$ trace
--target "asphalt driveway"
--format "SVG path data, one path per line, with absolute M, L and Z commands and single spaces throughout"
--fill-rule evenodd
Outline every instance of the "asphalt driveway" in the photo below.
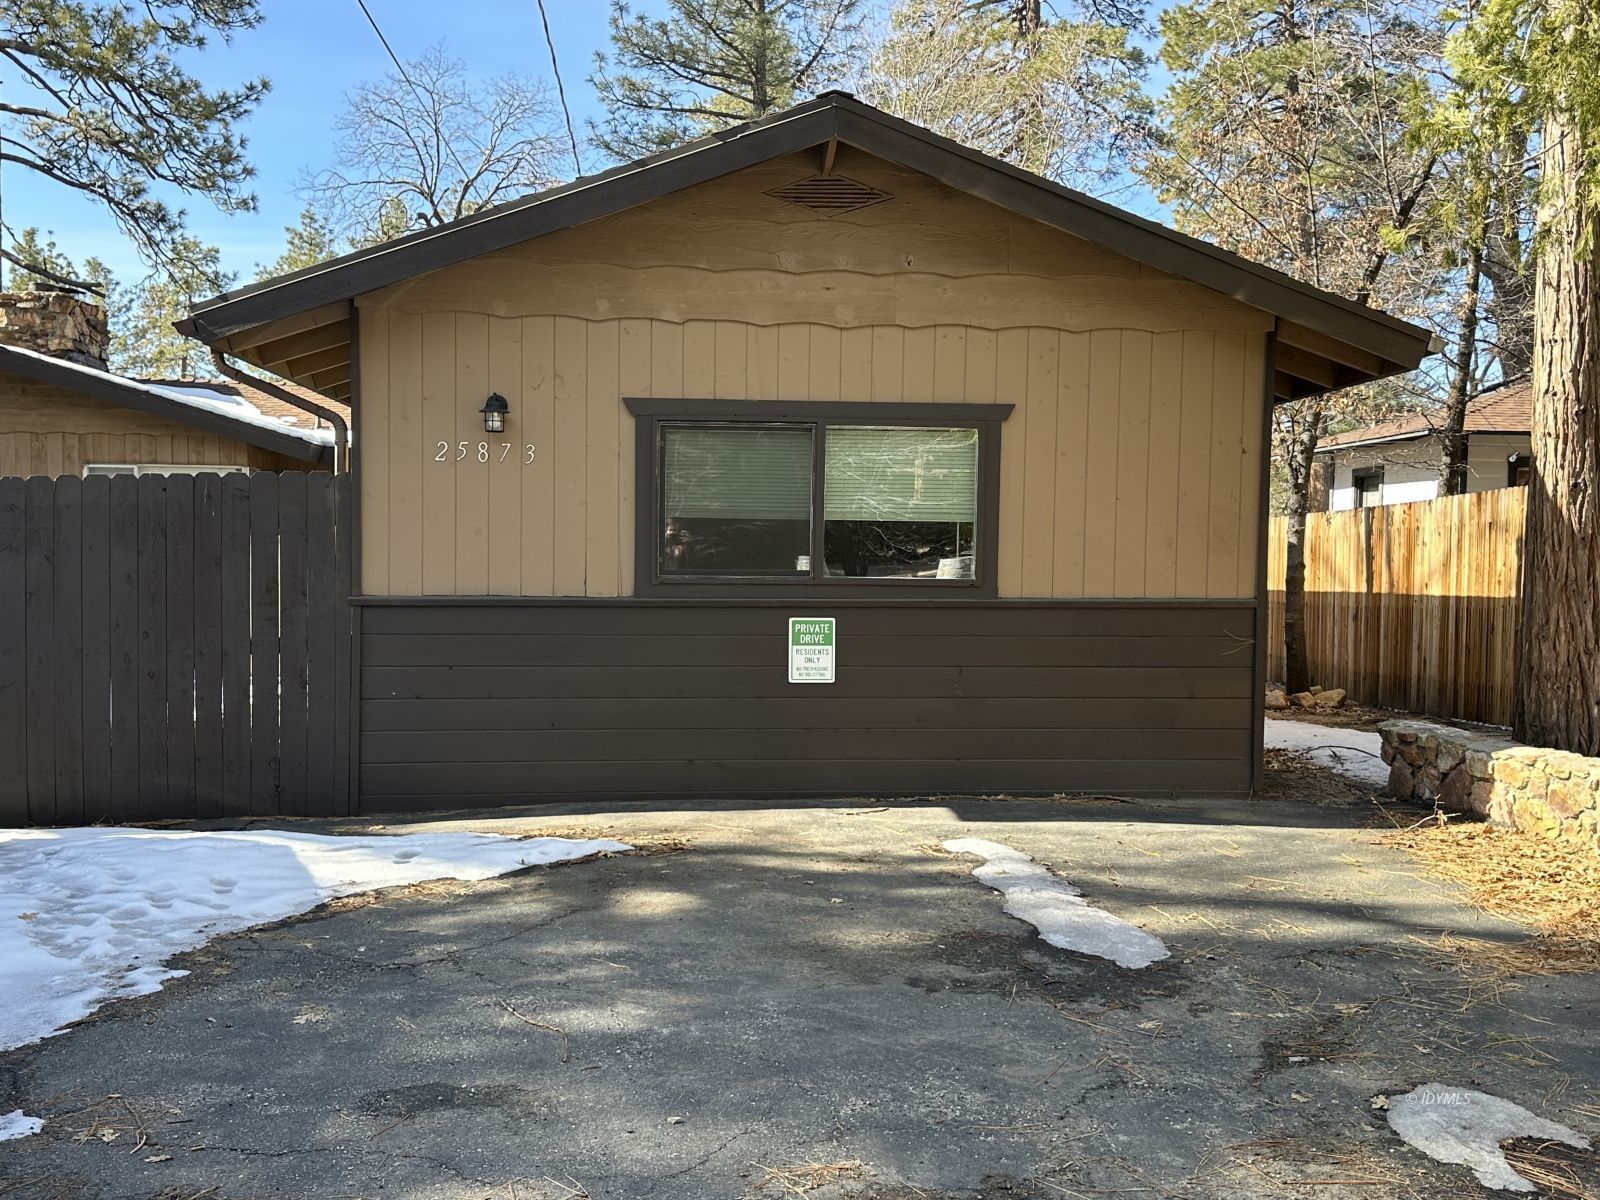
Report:
M 1592 1134 L 1600 1095 L 1599 985 L 1592 975 L 1531 976 L 1486 987 L 1462 975 L 1449 937 L 1520 940 L 1522 931 L 1464 906 L 1449 886 L 1416 878 L 1403 853 L 1375 844 L 1364 804 L 1321 779 L 1318 805 L 1281 798 L 1254 803 L 980 802 L 555 811 L 385 827 L 612 835 L 652 851 L 533 871 L 478 884 L 426 885 L 224 939 L 178 962 L 193 973 L 149 997 L 112 1006 L 70 1033 L 0 1057 L 0 1113 L 19 1106 L 48 1120 L 41 1135 L 0 1145 L 0 1196 L 104 1200 L 380 1197 L 437 1200 L 472 1197 L 871 1198 L 1181 1196 L 1456 1197 L 1480 1194 L 1468 1170 L 1435 1164 L 1393 1138 L 1371 1098 L 1431 1081 L 1484 1089 Z M 938 844 L 952 837 L 983 837 L 1018 847 L 1067 876 L 1095 902 L 1168 941 L 1173 957 L 1140 971 L 1048 947 Z

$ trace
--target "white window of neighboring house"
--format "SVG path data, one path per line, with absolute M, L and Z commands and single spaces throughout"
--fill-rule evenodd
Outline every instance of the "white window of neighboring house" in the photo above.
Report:
M 1357 507 L 1371 507 L 1381 505 L 1384 476 L 1382 467 L 1354 473 L 1353 481 L 1356 492 Z
M 251 469 L 237 465 L 153 464 L 87 464 L 82 471 L 85 477 L 100 475 L 192 475 L 204 473 L 222 474 L 244 472 L 249 474 Z

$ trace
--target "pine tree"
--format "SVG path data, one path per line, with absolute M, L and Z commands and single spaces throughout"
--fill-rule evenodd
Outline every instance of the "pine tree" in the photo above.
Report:
M 1438 154 L 1416 143 L 1406 119 L 1414 80 L 1434 64 L 1442 34 L 1395 5 L 1376 12 L 1358 0 L 1192 0 L 1161 13 L 1162 61 L 1174 77 L 1161 103 L 1162 122 L 1156 147 L 1141 168 L 1182 228 L 1325 289 L 1414 314 L 1433 297 L 1437 279 L 1431 268 L 1418 280 L 1406 274 L 1421 258 L 1406 253 L 1426 223 L 1439 173 Z M 1286 473 L 1284 492 L 1288 531 L 1285 607 L 1286 683 L 1294 691 L 1310 685 L 1304 631 L 1304 541 L 1315 447 L 1335 420 L 1396 399 L 1393 384 L 1305 398 L 1278 407 L 1274 414 L 1274 452 Z
M 872 56 L 861 92 L 865 101 L 1028 170 L 1088 190 L 1119 177 L 1126 167 L 1128 145 L 1146 126 L 1149 107 L 1140 86 L 1148 64 L 1125 28 L 1095 20 L 1046 19 L 1035 4 L 973 4 L 971 0 L 903 0 L 891 11 L 888 35 Z
M 640 157 L 790 105 L 805 94 L 839 80 L 861 51 L 861 29 L 866 0 L 670 0 L 668 17 L 656 20 L 633 12 L 624 0 L 612 0 L 610 19 L 612 56 L 597 55 L 592 82 L 608 112 L 600 124 L 591 123 L 591 138 L 602 151 L 617 160 Z
M 207 199 L 226 212 L 254 209 L 256 199 L 245 188 L 251 172 L 234 126 L 253 110 L 268 86 L 265 80 L 248 81 L 236 89 L 208 89 L 184 67 L 214 34 L 225 39 L 260 22 L 256 0 L 151 0 L 141 5 L 106 4 L 85 0 L 9 0 L 0 7 L 0 46 L 16 72 L 7 79 L 0 114 L 7 119 L 3 158 L 7 171 L 24 170 L 102 204 L 151 266 L 175 264 L 184 214 L 173 209 L 152 190 L 164 184 Z M 12 251 L 0 246 L 0 257 L 17 265 Z M 56 284 L 88 281 L 54 278 Z
M 231 287 L 237 275 L 221 270 L 219 250 L 184 235 L 172 245 L 172 269 L 152 275 L 127 294 L 113 323 L 111 357 L 115 370 L 135 377 L 180 379 L 215 377 L 208 351 L 201 343 L 178 334 L 172 325 L 187 314 L 195 303 Z
M 313 205 L 308 204 L 302 210 L 296 225 L 285 227 L 285 250 L 272 264 L 257 264 L 256 276 L 258 280 L 272 278 L 314 266 L 341 254 L 340 240 L 334 231 L 331 222 Z

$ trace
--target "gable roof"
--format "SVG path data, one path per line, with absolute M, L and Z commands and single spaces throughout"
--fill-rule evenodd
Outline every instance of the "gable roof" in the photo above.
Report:
M 351 302 L 360 294 L 629 208 L 783 155 L 824 146 L 824 170 L 840 142 L 924 174 L 946 185 L 1099 245 L 1160 271 L 1204 286 L 1280 317 L 1277 393 L 1282 399 L 1313 394 L 1411 369 L 1432 349 L 1430 332 L 1007 164 L 837 92 L 827 92 L 806 103 L 589 177 L 216 297 L 199 305 L 176 327 L 188 335 L 341 399 L 350 394 Z
M 290 408 L 261 391 L 220 381 L 198 380 L 141 380 L 63 359 L 22 347 L 0 344 L 0 370 L 8 371 L 94 399 L 148 413 L 310 463 L 332 460 L 333 431 L 317 428 L 308 420 L 288 421 L 259 402 L 265 399 L 284 409 Z M 309 418 L 309 414 L 297 411 L 298 418 Z
M 1463 424 L 1466 433 L 1528 433 L 1532 422 L 1532 380 L 1526 378 L 1488 390 L 1468 403 Z M 1330 452 L 1337 449 L 1383 443 L 1415 440 L 1430 436 L 1437 430 L 1437 424 L 1432 413 L 1416 413 L 1323 439 L 1316 448 L 1316 453 Z

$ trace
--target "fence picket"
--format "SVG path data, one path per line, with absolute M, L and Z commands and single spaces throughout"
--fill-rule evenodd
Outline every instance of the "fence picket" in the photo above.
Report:
M 1510 488 L 1407 504 L 1313 514 L 1307 520 L 1306 627 L 1310 668 L 1317 684 L 1344 687 L 1355 701 L 1505 725 L 1511 719 L 1526 490 Z M 1269 532 L 1269 675 L 1283 678 L 1283 594 L 1286 518 L 1274 517 Z
M 0 620 L 0 821 L 10 824 L 23 822 L 28 816 L 27 772 L 27 710 L 24 687 L 18 686 L 26 672 L 26 513 L 23 479 L 0 478 L 0 612 L 10 617 Z

